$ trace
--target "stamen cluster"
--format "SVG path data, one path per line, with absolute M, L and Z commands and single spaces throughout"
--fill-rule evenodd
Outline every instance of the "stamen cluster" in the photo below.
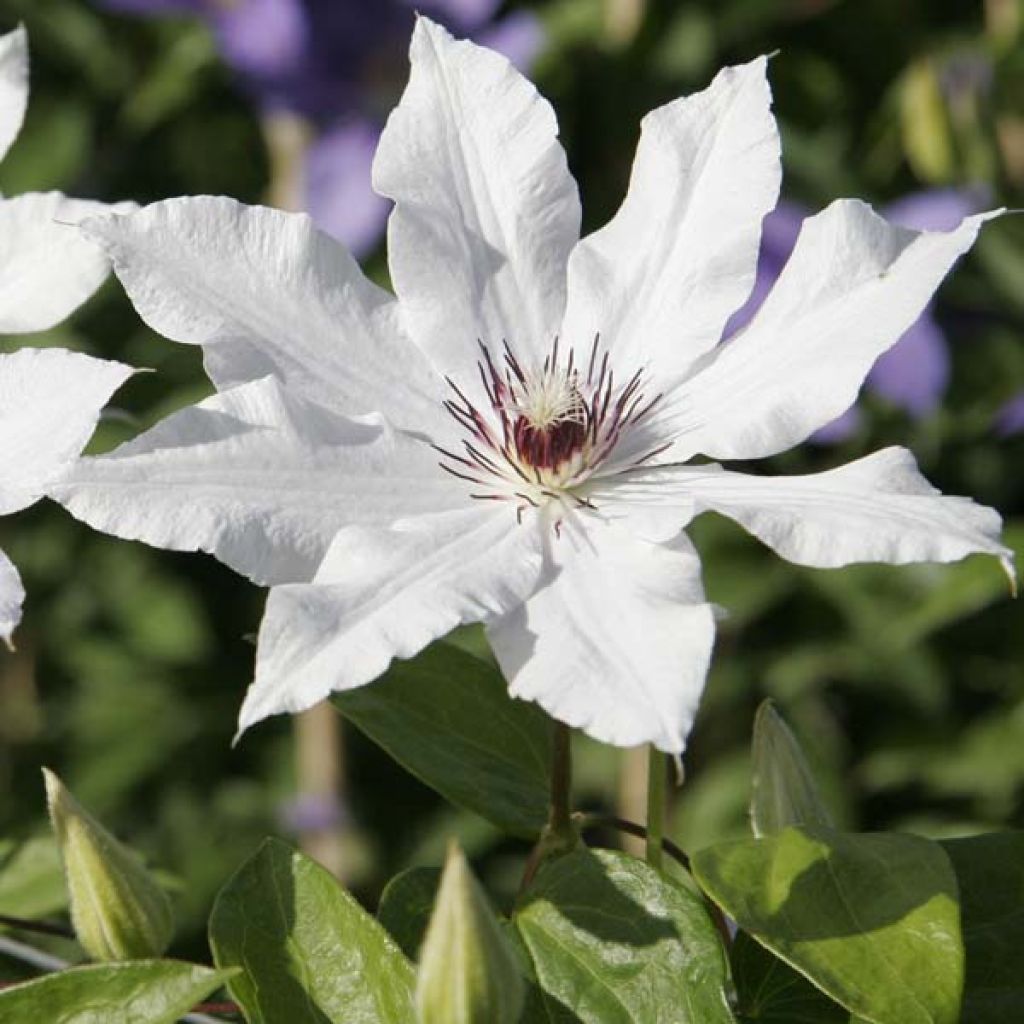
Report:
M 563 363 L 557 337 L 540 369 L 532 372 L 524 367 L 505 340 L 498 363 L 482 340 L 478 342 L 482 356 L 477 366 L 488 405 L 481 411 L 451 378 L 445 378 L 455 397 L 445 401 L 445 409 L 470 436 L 463 440 L 463 455 L 437 447 L 443 469 L 454 476 L 484 486 L 500 485 L 497 492 L 472 494 L 479 499 L 514 499 L 536 507 L 551 499 L 571 500 L 579 506 L 590 503 L 575 490 L 607 459 L 626 431 L 646 418 L 662 396 L 645 399 L 642 368 L 618 389 L 607 351 L 601 352 L 600 337 L 595 335 L 585 372 L 577 365 L 572 347 Z M 658 452 L 651 451 L 631 464 L 644 462 Z

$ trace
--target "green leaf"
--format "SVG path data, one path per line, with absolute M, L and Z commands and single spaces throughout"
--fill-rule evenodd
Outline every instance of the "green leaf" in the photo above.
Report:
M 0 841 L 0 913 L 23 918 L 38 918 L 65 909 L 68 903 L 63 870 L 56 842 L 52 836 L 37 836 L 19 844 L 9 841 Z
M 915 836 L 895 834 L 841 834 L 822 829 L 787 828 L 767 838 L 719 844 L 694 854 L 692 865 L 699 884 L 739 926 L 812 981 L 838 1003 L 875 1024 L 958 1024 L 963 985 L 964 955 L 960 931 L 957 884 L 950 861 L 938 844 Z
M 955 156 L 948 117 L 940 85 L 933 62 L 928 58 L 917 61 L 905 72 L 900 96 L 903 145 L 908 161 L 918 177 L 929 183 L 945 183 L 952 179 L 955 169 Z
M 1024 832 L 1017 831 L 942 841 L 942 845 L 952 862 L 960 889 L 964 940 L 966 948 L 966 975 L 962 1024 L 1003 1024 L 1018 1017 L 1024 1002 Z
M 413 969 L 392 940 L 323 867 L 280 841 L 270 839 L 242 866 L 217 897 L 210 920 L 210 945 L 218 967 L 241 966 L 245 971 L 231 982 L 229 988 L 251 1024 L 407 1024 L 413 1017 Z
M 568 1010 L 585 1024 L 641 1024 L 670 1019 L 676 1024 L 729 1024 L 733 1019 L 726 1000 L 727 962 L 716 931 L 699 897 L 681 884 L 657 872 L 639 860 L 617 851 L 579 849 L 545 863 L 526 894 L 514 922 L 530 955 L 545 1004 L 554 1011 L 553 1019 L 563 1019 Z
M 229 979 L 234 973 L 171 960 L 155 960 L 75 967 L 0 991 L 0 1020 L 14 1024 L 41 1022 L 54 1024 L 172 1024 Z
M 416 960 L 426 931 L 440 883 L 441 869 L 430 867 L 414 867 L 401 872 L 389 881 L 382 892 L 377 911 L 377 918 L 409 959 Z
M 729 952 L 740 1017 L 744 1024 L 846 1024 L 851 1020 L 849 1012 L 830 999 L 800 974 L 741 930 L 737 935 Z
M 547 821 L 552 724 L 536 705 L 512 699 L 497 668 L 447 643 L 433 645 L 411 661 L 396 662 L 382 679 L 358 689 L 333 696 L 336 708 L 415 776 L 456 804 L 476 812 L 508 832 L 528 837 L 536 835 Z
M 757 837 L 776 832 L 790 825 L 798 825 L 831 827 L 833 823 L 823 803 L 815 781 L 798 742 L 769 699 L 759 707 L 755 720 L 753 738 L 753 769 L 750 813 L 753 830 Z

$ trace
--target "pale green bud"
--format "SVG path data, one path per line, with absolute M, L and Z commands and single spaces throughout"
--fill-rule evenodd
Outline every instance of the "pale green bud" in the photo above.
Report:
M 760 705 L 755 719 L 752 752 L 753 761 L 752 792 L 750 811 L 754 834 L 759 837 L 780 831 L 788 826 L 833 828 L 832 820 L 824 804 L 800 745 L 769 699 Z
M 416 1005 L 419 1024 L 517 1024 L 522 1009 L 525 992 L 515 953 L 504 934 L 484 892 L 474 877 L 461 851 L 453 844 L 449 850 L 434 908 L 420 954 L 416 991 Z
M 53 772 L 43 767 L 49 813 L 63 862 L 70 903 L 72 923 L 79 943 L 94 960 L 111 961 L 158 957 L 165 951 L 173 935 L 173 916 L 169 898 L 148 873 L 137 856 L 117 840 L 81 805 Z

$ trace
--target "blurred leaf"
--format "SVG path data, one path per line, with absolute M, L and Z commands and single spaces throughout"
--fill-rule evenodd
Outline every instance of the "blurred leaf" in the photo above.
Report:
M 549 40 L 549 51 L 553 58 L 556 51 L 576 45 L 588 45 L 601 36 L 603 25 L 603 0 L 553 0 L 544 6 L 542 16 L 546 34 Z
M 37 0 L 13 0 L 14 5 L 20 9 L 29 29 L 33 55 L 45 49 L 57 50 L 61 65 L 86 79 L 91 90 L 101 94 L 113 94 L 124 88 L 128 81 L 128 64 L 126 55 L 109 29 L 109 18 L 84 3 L 41 3 Z
M 738 629 L 754 620 L 792 591 L 794 576 L 786 565 L 733 523 L 720 516 L 705 515 L 696 520 L 690 530 L 704 560 L 714 567 L 714 572 L 708 574 L 706 585 L 709 600 L 721 606 L 727 615 L 722 628 L 729 631 Z
M 844 834 L 821 829 L 788 828 L 769 837 L 723 844 L 698 851 L 692 861 L 695 876 L 705 891 L 744 930 L 806 976 L 843 1007 L 878 1024 L 958 1024 L 965 966 L 956 881 L 950 861 L 940 846 L 922 838 L 892 833 Z
M 689 3 L 679 5 L 666 31 L 659 39 L 650 58 L 652 71 L 666 78 L 693 81 L 708 77 L 713 68 L 715 52 L 715 26 L 712 14 L 697 4 Z
M 1024 832 L 1018 831 L 947 840 L 941 844 L 951 859 L 959 885 L 966 957 L 966 974 L 962 1024 L 1004 1024 L 1018 1015 L 1024 1003 Z
M 408 869 L 392 878 L 382 892 L 377 912 L 377 918 L 409 959 L 416 961 L 425 934 L 440 883 L 441 872 L 438 868 L 421 866 Z
M 536 705 L 511 698 L 504 680 L 497 668 L 451 645 L 443 643 L 433 645 L 412 660 L 395 662 L 384 677 L 369 685 L 332 696 L 336 708 L 415 776 L 456 804 L 469 808 L 513 834 L 529 836 L 538 833 L 547 820 L 552 721 Z
M 63 97 L 59 103 L 41 99 L 31 101 L 25 123 L 15 144 L 0 165 L 0 192 L 15 195 L 31 191 L 67 190 L 80 173 L 89 153 L 91 128 L 88 107 L 73 97 Z
M 930 58 L 922 58 L 905 71 L 901 96 L 901 117 L 904 151 L 916 174 L 927 183 L 941 184 L 952 180 L 955 169 L 955 156 L 948 117 L 934 65 Z
M 1000 816 L 1007 813 L 1024 778 L 1024 700 L 1015 706 L 999 708 L 995 713 L 975 720 L 967 726 L 952 727 L 922 741 L 900 736 L 866 757 L 862 769 L 863 777 L 876 787 L 891 787 L 917 784 L 942 797 L 972 796 L 986 799 Z
M 613 851 L 579 849 L 544 863 L 524 897 L 513 921 L 532 960 L 545 1005 L 569 1011 L 585 1024 L 645 1024 L 665 1018 L 666 1011 L 677 1024 L 730 1024 L 733 1020 L 725 994 L 729 970 L 721 943 L 701 899 L 680 884 L 626 854 Z
M 217 967 L 243 967 L 243 972 L 228 984 L 251 1024 L 407 1024 L 412 1018 L 413 969 L 392 940 L 323 867 L 278 840 L 268 839 L 229 881 L 216 899 L 210 921 L 210 944 Z
M 982 266 L 988 278 L 998 290 L 998 299 L 1009 304 L 1018 310 L 1024 308 L 1024 236 L 1019 217 L 1008 217 L 987 226 L 981 234 L 973 250 L 977 260 Z
M 102 810 L 112 807 L 121 796 L 137 787 L 140 781 L 159 775 L 196 730 L 195 711 L 169 683 L 151 672 L 139 679 L 140 670 L 146 665 L 112 642 L 82 640 L 68 655 L 80 682 L 70 708 L 74 730 L 70 753 L 77 789 L 85 800 Z
M 0 842 L 0 913 L 30 919 L 42 917 L 67 908 L 68 900 L 58 849 L 53 837 L 48 835 L 31 838 L 20 844 L 12 841 Z
M 705 845 L 735 838 L 744 838 L 750 835 L 749 809 L 751 768 L 750 750 L 745 746 L 729 751 L 723 751 L 683 786 L 670 825 L 671 836 L 688 852 Z
M 203 70 L 218 63 L 217 51 L 210 30 L 203 21 L 186 22 L 176 37 L 158 51 L 157 58 L 147 67 L 145 76 L 128 97 L 123 109 L 123 118 L 137 132 L 145 132 L 177 112 L 194 99 L 200 83 Z
M 755 718 L 752 751 L 753 768 L 750 813 L 754 834 L 759 837 L 777 832 L 791 825 L 832 827 L 832 822 L 799 744 L 771 701 L 763 701 Z
M 730 959 L 740 1018 L 746 1024 L 847 1024 L 851 1019 L 849 1012 L 834 1002 L 786 963 L 775 956 L 744 932 L 739 931 L 730 949 Z
M 167 960 L 74 967 L 0 991 L 0 1019 L 15 1024 L 44 1021 L 48 1024 L 158 1024 L 172 1024 L 231 977 L 233 971 L 218 971 L 192 964 Z

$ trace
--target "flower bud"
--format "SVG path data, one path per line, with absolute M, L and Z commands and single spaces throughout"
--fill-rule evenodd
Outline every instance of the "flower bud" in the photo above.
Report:
M 516 1024 L 521 1013 L 525 992 L 515 953 L 502 931 L 485 894 L 473 875 L 461 851 L 453 843 L 449 851 L 433 911 L 421 951 L 416 990 L 416 1002 L 419 1024 Z
M 49 813 L 63 862 L 70 903 L 72 923 L 79 943 L 93 959 L 103 961 L 126 960 L 161 956 L 169 943 L 174 929 L 170 900 L 145 869 L 135 853 L 120 843 L 91 815 L 82 807 L 53 772 L 43 767 Z

